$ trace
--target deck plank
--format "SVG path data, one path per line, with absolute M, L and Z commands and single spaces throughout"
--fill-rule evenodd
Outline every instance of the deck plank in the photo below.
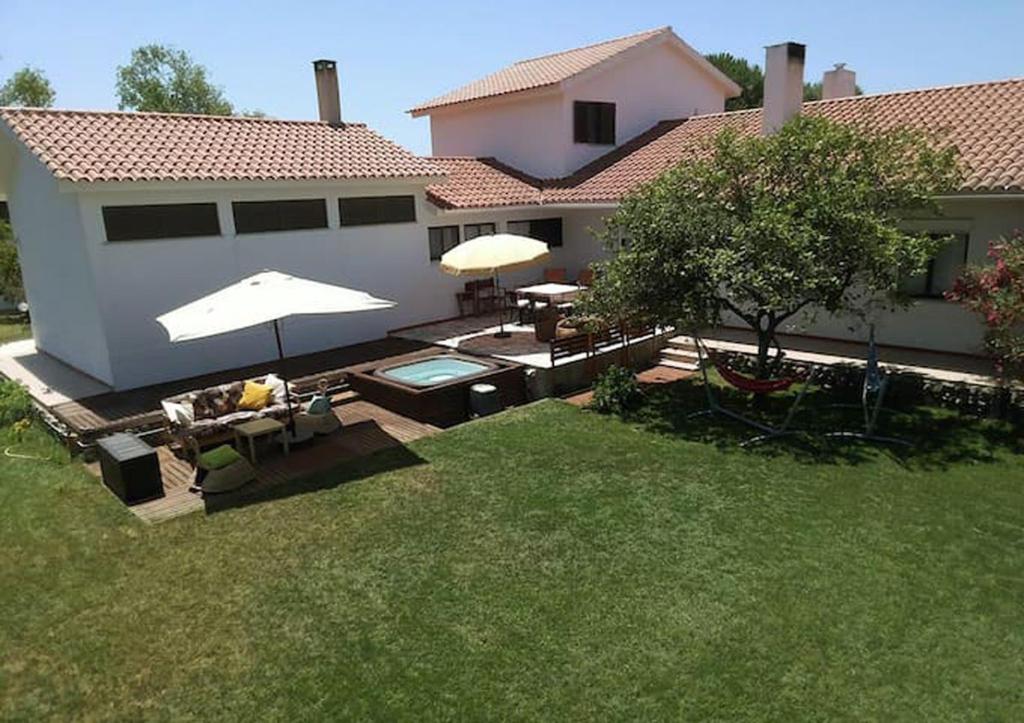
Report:
M 164 497 L 128 507 L 136 516 L 147 523 L 157 523 L 203 510 L 210 512 L 243 504 L 248 500 L 257 499 L 267 491 L 385 449 L 403 446 L 412 441 L 439 433 L 440 429 L 402 416 L 366 401 L 355 399 L 336 406 L 334 412 L 344 424 L 342 430 L 298 446 L 288 455 L 265 447 L 257 453 L 256 480 L 237 491 L 204 499 L 201 495 L 190 490 L 194 477 L 193 469 L 184 461 L 176 457 L 167 446 L 157 447 L 157 453 L 163 478 Z M 101 476 L 98 462 L 85 465 L 96 476 Z

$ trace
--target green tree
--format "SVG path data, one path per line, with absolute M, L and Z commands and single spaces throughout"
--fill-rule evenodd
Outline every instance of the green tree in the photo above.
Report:
M 29 67 L 24 67 L 13 74 L 0 88 L 0 106 L 47 107 L 51 107 L 55 100 L 55 93 L 47 78 L 40 70 Z
M 25 297 L 17 248 L 10 225 L 0 218 L 0 296 L 10 301 L 17 303 L 24 301 Z
M 137 48 L 132 51 L 131 60 L 128 65 L 118 67 L 116 88 L 119 99 L 119 108 L 143 111 L 228 115 L 232 114 L 232 106 L 223 96 L 221 89 L 212 84 L 204 67 L 194 61 L 186 52 L 165 46 L 153 44 Z
M 941 146 L 924 134 L 904 128 L 875 133 L 817 118 L 799 116 L 771 136 L 743 136 L 728 128 L 713 140 L 706 156 L 679 165 L 625 198 L 607 225 L 606 241 L 628 237 L 630 244 L 603 264 L 583 308 L 604 318 L 696 328 L 719 323 L 728 311 L 753 329 L 758 337 L 758 376 L 767 377 L 769 354 L 779 325 L 802 312 L 823 311 L 836 314 L 865 314 L 875 306 L 905 303 L 898 290 L 899 278 L 920 274 L 943 241 L 900 228 L 901 217 L 937 211 L 934 196 L 957 190 L 961 177 L 955 149 Z
M 757 65 L 728 53 L 723 52 L 705 55 L 706 59 L 710 62 L 719 70 L 739 85 L 742 91 L 740 96 L 726 100 L 725 109 L 729 111 L 760 107 L 763 103 L 764 81 L 762 69 Z

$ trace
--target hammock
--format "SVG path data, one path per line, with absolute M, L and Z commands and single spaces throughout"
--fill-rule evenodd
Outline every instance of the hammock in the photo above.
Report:
M 742 391 L 757 394 L 762 394 L 788 390 L 797 380 L 794 378 L 786 377 L 775 379 L 761 380 L 748 377 L 732 369 L 710 348 L 705 347 L 705 352 L 723 380 L 732 386 Z
M 743 447 L 782 436 L 794 434 L 799 430 L 790 430 L 789 426 L 813 380 L 817 368 L 812 367 L 801 390 L 794 401 L 780 426 L 774 427 L 750 418 L 721 406 L 714 394 L 707 373 L 707 360 L 711 363 L 725 382 L 741 391 L 757 394 L 764 394 L 779 391 L 785 391 L 798 381 L 795 377 L 786 377 L 764 380 L 753 379 L 733 370 L 712 350 L 695 333 L 693 337 L 699 358 L 701 371 L 708 403 L 708 409 L 689 415 L 690 417 L 720 414 L 759 430 L 761 434 L 750 438 L 741 443 Z

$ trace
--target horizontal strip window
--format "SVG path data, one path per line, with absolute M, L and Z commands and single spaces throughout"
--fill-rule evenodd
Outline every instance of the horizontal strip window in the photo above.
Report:
M 398 196 L 351 197 L 339 199 L 340 222 L 342 226 L 372 225 L 416 222 L 415 201 L 414 196 L 410 195 Z
M 111 242 L 211 236 L 219 236 L 221 232 L 216 203 L 189 203 L 119 206 L 103 206 L 102 212 L 107 240 Z
M 243 234 L 297 230 L 319 229 L 328 228 L 326 199 L 304 199 L 302 200 L 256 201 L 232 202 L 232 208 L 236 233 Z
M 457 225 L 450 226 L 432 227 L 428 228 L 429 251 L 430 261 L 439 261 L 446 252 L 458 246 L 460 242 L 459 229 Z
M 562 218 L 549 218 L 518 221 L 508 221 L 508 228 L 509 233 L 528 237 L 543 241 L 551 247 L 562 247 L 563 241 Z
M 492 235 L 496 234 L 496 225 L 493 223 L 480 223 L 478 224 L 465 224 L 463 228 L 463 234 L 464 240 L 468 241 L 479 236 Z

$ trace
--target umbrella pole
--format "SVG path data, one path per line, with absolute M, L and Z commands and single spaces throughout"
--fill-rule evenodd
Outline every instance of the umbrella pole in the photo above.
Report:
M 504 294 L 501 294 L 500 279 L 499 271 L 496 268 L 494 272 L 495 286 L 495 293 L 499 293 L 499 302 L 498 306 L 499 316 L 499 332 L 494 335 L 495 338 L 509 338 L 511 334 L 505 331 L 503 323 L 504 311 L 503 307 L 505 302 Z
M 295 432 L 295 425 L 290 392 L 288 376 L 287 377 L 286 366 L 279 326 L 279 322 L 276 318 L 273 323 L 277 348 L 279 356 L 279 368 L 285 387 L 286 403 L 288 410 L 288 417 L 289 419 L 286 432 L 289 437 L 293 437 Z

